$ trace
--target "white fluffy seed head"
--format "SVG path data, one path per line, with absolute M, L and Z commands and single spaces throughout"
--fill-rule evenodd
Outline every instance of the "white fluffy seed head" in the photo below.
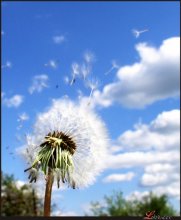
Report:
M 79 106 L 73 102 L 66 98 L 58 100 L 54 100 L 51 107 L 46 112 L 38 114 L 36 121 L 34 125 L 34 129 L 33 134 L 28 136 L 29 148 L 28 146 L 29 151 L 32 155 L 33 159 L 35 159 L 37 153 L 41 148 L 38 146 L 44 141 L 44 137 L 50 132 L 57 131 L 62 132 L 70 136 L 76 145 L 76 151 L 72 156 L 74 167 L 72 174 L 72 178 L 75 182 L 77 187 L 80 188 L 85 187 L 91 184 L 95 181 L 96 177 L 104 168 L 107 154 L 108 144 L 108 138 L 106 128 L 104 124 L 100 118 L 89 108 Z M 30 157 L 27 154 L 28 161 Z

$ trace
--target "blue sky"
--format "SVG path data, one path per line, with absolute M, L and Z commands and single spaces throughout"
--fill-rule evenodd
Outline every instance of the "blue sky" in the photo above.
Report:
M 156 192 L 161 191 L 159 187 L 164 188 L 168 192 L 172 203 L 177 210 L 179 209 L 179 190 L 172 190 L 179 185 L 179 161 L 177 156 L 179 149 L 179 138 L 178 119 L 180 111 L 179 92 L 179 41 L 180 37 L 179 6 L 179 2 L 2 2 L 2 26 L 1 33 L 2 55 L 1 65 L 2 81 L 2 171 L 14 175 L 18 180 L 27 181 L 27 177 L 24 173 L 25 163 L 15 152 L 22 145 L 25 133 L 31 133 L 37 114 L 44 111 L 50 105 L 52 99 L 59 99 L 66 95 L 74 101 L 78 100 L 82 102 L 87 100 L 90 93 L 90 89 L 81 78 L 77 77 L 75 82 L 72 86 L 65 81 L 72 79 L 72 65 L 76 64 L 80 72 L 83 64 L 89 68 L 87 80 L 92 79 L 99 81 L 99 85 L 93 92 L 90 104 L 106 123 L 112 143 L 110 147 L 111 154 L 110 165 L 97 179 L 95 184 L 84 190 L 64 190 L 59 193 L 56 189 L 56 194 L 61 195 L 55 201 L 60 209 L 68 215 L 83 215 L 91 201 L 101 200 L 105 194 L 109 194 L 114 190 L 121 190 L 125 197 L 134 192 L 138 196 L 151 190 Z M 119 158 L 130 161 L 138 155 L 138 151 L 145 156 L 154 152 L 156 160 L 149 164 L 139 164 L 137 160 L 125 166 L 119 162 Z M 171 152 L 173 160 L 160 160 L 158 155 L 163 154 L 167 157 Z M 134 35 L 133 30 L 141 30 L 149 29 L 138 36 Z M 157 128 L 163 127 L 170 131 L 168 135 Z M 172 173 L 176 174 L 168 180 L 166 176 Z M 153 181 L 153 176 L 158 174 L 157 181 Z M 177 132 L 172 134 L 173 125 Z M 165 167 L 162 171 L 160 166 Z M 165 172 L 165 176 L 160 175 Z M 89 62 L 86 57 L 90 58 Z

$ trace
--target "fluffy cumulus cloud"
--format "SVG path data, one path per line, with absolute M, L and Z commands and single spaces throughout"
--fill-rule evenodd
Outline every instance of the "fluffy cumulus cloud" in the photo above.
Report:
M 136 175 L 132 172 L 127 172 L 129 173 L 121 174 L 112 174 L 103 179 L 103 182 L 117 182 L 128 181 L 132 180 L 132 178 Z
M 179 124 L 180 118 L 180 110 L 175 109 L 170 111 L 160 113 L 155 119 L 148 124 L 144 124 L 140 123 L 135 125 L 134 129 L 126 131 L 118 137 L 116 149 L 115 153 L 112 153 L 107 162 L 108 168 L 116 169 L 121 168 L 139 168 L 143 170 L 140 178 L 139 183 L 142 187 L 150 187 L 150 191 L 151 190 L 158 194 L 166 193 L 167 195 L 179 198 L 180 193 L 179 188 L 180 177 L 179 175 L 180 165 L 179 167 L 180 161 L 179 147 L 180 145 L 180 128 Z M 113 181 L 116 176 L 111 175 L 106 178 Z M 120 145 L 120 152 L 118 149 Z
M 32 94 L 36 91 L 37 92 L 41 92 L 44 88 L 48 88 L 48 83 L 47 85 L 48 80 L 48 76 L 44 74 L 40 75 L 38 75 L 34 76 L 32 81 L 33 81 L 31 86 L 29 88 L 29 93 Z
M 180 59 L 180 37 L 173 37 L 163 41 L 160 47 L 156 48 L 145 43 L 140 43 L 136 45 L 136 50 L 138 53 L 140 58 L 139 62 L 134 63 L 130 65 L 120 67 L 117 73 L 117 81 L 104 86 L 103 91 L 96 90 L 93 95 L 94 99 L 94 105 L 98 105 L 106 107 L 111 105 L 117 103 L 130 108 L 142 108 L 155 102 L 161 100 L 172 97 L 176 97 L 179 95 Z
M 178 148 L 180 140 L 179 139 L 179 129 L 180 125 L 179 121 L 180 117 L 180 111 L 178 110 L 174 110 L 167 112 L 163 112 L 157 116 L 158 117 L 154 120 L 148 125 L 143 124 L 139 123 L 140 124 L 135 125 L 135 130 L 129 130 L 123 133 L 118 139 L 120 145 L 124 147 L 126 151 L 131 151 L 135 149 L 138 151 L 139 150 L 151 150 L 156 148 L 156 149 L 161 151 L 170 150 L 174 150 Z
M 19 107 L 22 103 L 24 99 L 25 98 L 21 95 L 17 94 L 11 97 L 12 98 L 7 98 L 5 95 L 5 93 L 2 93 L 2 99 L 3 97 L 2 102 L 6 107 L 15 107 L 15 108 Z

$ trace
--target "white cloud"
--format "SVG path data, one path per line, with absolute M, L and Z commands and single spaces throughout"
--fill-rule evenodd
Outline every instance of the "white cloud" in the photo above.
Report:
M 19 94 L 15 95 L 10 98 L 6 98 L 5 96 L 5 99 L 3 94 L 3 100 L 2 100 L 4 105 L 8 107 L 19 107 L 22 103 L 24 99 L 25 98 L 21 95 L 17 95 Z
M 112 152 L 112 155 L 110 155 L 106 162 L 108 168 L 116 169 L 121 168 L 142 168 L 143 172 L 141 175 L 139 182 L 142 187 L 150 187 L 150 190 L 158 194 L 158 191 L 161 195 L 161 192 L 169 195 L 178 198 L 180 194 L 179 190 L 175 190 L 175 186 L 179 184 L 180 178 L 179 172 L 180 168 L 180 154 L 179 150 L 180 142 L 180 128 L 179 124 L 180 118 L 180 110 L 175 109 L 175 110 L 166 111 L 161 113 L 152 121 L 148 124 L 143 124 L 140 122 L 134 126 L 134 130 L 130 130 L 126 131 L 118 137 L 116 148 L 120 148 L 121 153 L 116 153 Z
M 33 82 L 31 86 L 29 88 L 29 93 L 32 94 L 36 91 L 39 92 L 41 92 L 44 88 L 48 88 L 48 83 L 47 85 L 48 77 L 48 76 L 44 74 L 40 75 L 37 75 L 33 77 Z
M 179 172 L 178 174 L 174 173 L 163 172 L 164 173 L 158 172 L 159 173 L 154 172 L 156 173 L 146 173 L 142 176 L 141 180 L 141 184 L 144 186 L 153 186 L 162 185 L 162 187 L 170 181 L 173 180 L 178 180 L 179 178 Z M 163 165 L 164 167 L 164 164 Z
M 149 191 L 145 191 L 141 192 L 139 191 L 135 191 L 131 193 L 127 196 L 126 195 L 126 200 L 129 201 L 131 201 L 136 200 L 141 201 L 144 196 L 148 196 L 150 192 Z
M 26 182 L 21 180 L 17 180 L 15 183 L 18 189 L 19 189 L 24 185 L 28 183 Z
M 176 182 L 171 182 L 171 183 L 163 187 L 164 186 L 161 186 L 155 187 L 155 193 L 159 194 L 157 195 L 167 194 L 168 196 L 176 198 L 178 200 L 180 200 L 180 181 L 174 181 Z
M 128 181 L 132 180 L 135 175 L 133 172 L 127 172 L 129 173 L 121 174 L 113 174 L 109 175 L 103 179 L 103 182 L 108 183 L 113 182 L 117 182 Z
M 171 110 L 173 111 L 163 112 L 158 115 L 156 119 L 152 121 L 149 125 L 141 124 L 142 123 L 135 125 L 135 130 L 129 130 L 123 133 L 118 139 L 119 144 L 124 147 L 126 151 L 134 150 L 135 148 L 138 152 L 138 150 L 147 149 L 147 150 L 156 149 L 161 151 L 170 150 L 174 150 L 174 148 L 178 148 L 180 141 L 179 137 L 180 117 L 180 111 L 178 110 Z
M 56 44 L 61 44 L 66 41 L 66 39 L 64 35 L 56 35 L 58 36 L 53 36 L 53 42 Z
M 110 156 L 107 162 L 107 167 L 115 169 L 120 168 L 129 168 L 137 166 L 138 167 L 143 167 L 146 165 L 157 163 L 175 163 L 175 161 L 179 161 L 179 155 L 177 150 L 173 151 L 164 152 L 154 151 L 148 152 L 136 151 L 132 152 L 122 153 L 115 155 L 110 155 Z M 172 157 L 169 156 L 172 155 Z
M 72 211 L 64 211 L 66 212 L 59 210 L 54 211 L 51 215 L 52 216 L 78 216 L 78 214 L 76 212 Z
M 117 103 L 130 108 L 142 108 L 155 102 L 159 100 L 162 100 L 167 98 L 176 97 L 179 95 L 179 90 L 180 86 L 179 82 L 180 74 L 180 37 L 173 37 L 163 41 L 160 47 L 158 48 L 151 46 L 145 43 L 140 43 L 136 45 L 136 49 L 140 57 L 140 61 L 131 65 L 124 66 L 119 69 L 117 73 L 117 82 L 115 82 L 105 85 L 102 92 L 100 91 L 95 91 L 93 95 L 94 99 L 94 105 L 98 105 L 106 107 L 111 105 Z
M 149 165 L 145 167 L 145 172 L 154 174 L 155 173 L 171 172 L 173 172 L 175 167 L 171 164 L 167 163 L 161 164 L 163 163 L 154 163 L 156 164 Z
M 115 143 L 115 145 L 113 144 L 110 148 L 111 153 L 115 153 L 123 150 L 123 149 L 120 145 L 116 145 Z

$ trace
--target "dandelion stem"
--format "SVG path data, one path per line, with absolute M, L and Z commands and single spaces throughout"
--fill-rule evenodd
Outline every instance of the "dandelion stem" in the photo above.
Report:
M 53 182 L 54 180 L 52 171 L 49 167 L 48 169 L 48 173 L 46 187 L 45 191 L 44 204 L 44 216 L 50 216 L 51 208 L 51 197 Z

